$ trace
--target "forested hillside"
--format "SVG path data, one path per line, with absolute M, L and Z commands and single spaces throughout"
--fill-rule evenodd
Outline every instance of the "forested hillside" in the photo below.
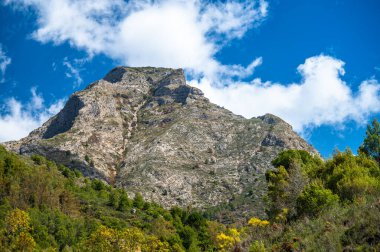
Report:
M 380 170 L 378 162 L 380 130 L 378 122 L 374 121 L 368 128 L 366 137 L 358 155 L 353 155 L 349 149 L 343 152 L 336 151 L 331 159 L 325 161 L 304 151 L 292 150 L 282 152 L 273 162 L 275 169 L 267 173 L 268 191 L 266 198 L 267 219 L 260 219 L 255 216 L 240 222 L 245 224 L 222 224 L 204 217 L 212 215 L 189 208 L 185 209 L 175 208 L 167 210 L 154 203 L 146 201 L 138 193 L 131 199 L 123 189 L 115 189 L 99 180 L 83 177 L 80 172 L 66 168 L 37 155 L 27 158 L 11 153 L 0 146 L 0 246 L 2 251 L 343 251 L 378 251 L 380 246 Z

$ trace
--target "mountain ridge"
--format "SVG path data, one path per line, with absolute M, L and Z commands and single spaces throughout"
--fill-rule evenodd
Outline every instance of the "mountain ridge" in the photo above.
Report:
M 317 151 L 293 131 L 291 126 L 278 117 L 270 114 L 255 118 L 246 119 L 210 102 L 199 89 L 187 85 L 182 69 L 157 68 L 147 67 L 142 68 L 116 67 L 102 79 L 91 84 L 83 90 L 73 94 L 61 111 L 25 138 L 3 144 L 6 148 L 24 155 L 39 154 L 64 165 L 81 170 L 84 175 L 102 179 L 115 186 L 125 188 L 131 193 L 141 192 L 146 199 L 158 202 L 167 207 L 174 205 L 200 207 L 216 206 L 233 200 L 236 195 L 249 195 L 247 201 L 252 202 L 256 207 L 255 211 L 263 212 L 262 197 L 266 191 L 264 175 L 267 170 L 272 168 L 271 161 L 280 152 L 287 149 L 302 149 L 319 156 Z

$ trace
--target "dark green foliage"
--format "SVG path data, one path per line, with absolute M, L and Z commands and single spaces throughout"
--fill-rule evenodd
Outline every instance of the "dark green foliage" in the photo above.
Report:
M 104 190 L 106 186 L 105 186 L 104 182 L 103 182 L 99 180 L 92 180 L 92 186 L 94 190 L 99 191 Z
M 132 206 L 132 202 L 131 201 L 128 197 L 127 193 L 121 190 L 119 200 L 117 208 L 117 210 L 122 211 L 126 211 Z
M 380 124 L 376 118 L 375 118 L 372 123 L 372 127 L 371 125 L 367 125 L 366 136 L 362 145 L 360 146 L 359 151 L 363 153 L 368 156 L 374 158 L 380 165 Z
M 57 245 L 61 250 L 66 246 L 72 246 L 87 235 L 88 235 L 83 218 L 79 220 L 70 217 L 57 210 L 44 210 L 32 209 L 28 211 L 30 216 L 31 216 L 33 228 L 33 232 L 32 234 L 38 244 L 43 248 L 47 248 L 53 244 Z
M 183 242 L 183 246 L 187 249 L 191 249 L 189 248 L 195 249 L 193 248 L 197 246 L 197 237 L 196 233 L 193 228 L 189 227 L 190 226 L 185 226 L 180 232 L 180 236 Z
M 133 200 L 133 206 L 139 209 L 143 209 L 144 205 L 144 201 L 142 195 L 140 193 L 136 193 Z
M 109 200 L 108 205 L 114 208 L 118 208 L 119 206 L 120 198 L 120 194 L 118 190 L 115 190 L 111 192 L 109 196 Z
M 205 221 L 206 222 L 205 218 L 199 213 L 197 212 L 193 212 L 188 216 L 186 220 L 186 224 L 195 228 L 199 228 L 206 225 Z

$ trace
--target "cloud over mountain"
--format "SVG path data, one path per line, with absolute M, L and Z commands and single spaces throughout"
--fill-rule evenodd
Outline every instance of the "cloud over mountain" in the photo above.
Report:
M 139 1 L 103 0 L 96 1 L 88 0 L 79 1 L 65 0 L 8 0 L 7 3 L 17 8 L 30 8 L 36 12 L 38 28 L 33 32 L 33 38 L 44 43 L 51 42 L 58 44 L 67 42 L 74 47 L 87 51 L 90 55 L 99 54 L 104 54 L 126 65 L 133 66 L 155 66 L 180 68 L 185 68 L 197 74 L 215 75 L 221 73 L 229 75 L 239 75 L 240 71 L 231 71 L 230 66 L 225 66 L 215 59 L 215 54 L 227 43 L 233 39 L 241 38 L 249 28 L 259 24 L 266 17 L 268 4 L 264 1 L 236 1 L 216 2 L 191 0 L 187 1 L 166 0 L 154 1 Z M 243 66 L 231 66 L 232 70 Z
M 269 80 L 264 81 L 253 75 L 255 68 L 264 63 L 261 57 L 255 59 L 247 66 L 236 64 L 224 64 L 216 57 L 226 45 L 244 37 L 247 31 L 260 25 L 268 15 L 268 4 L 265 0 L 249 1 L 218 1 L 214 2 L 198 0 L 184 1 L 169 0 L 147 1 L 101 0 L 97 1 L 87 0 L 80 1 L 66 0 L 7 0 L 6 4 L 23 11 L 32 10 L 36 13 L 36 28 L 32 34 L 33 38 L 43 43 L 52 43 L 57 44 L 68 43 L 73 47 L 87 52 L 90 57 L 101 53 L 113 59 L 118 63 L 130 66 L 157 66 L 179 68 L 185 68 L 189 77 L 189 82 L 203 90 L 212 101 L 246 117 L 258 116 L 268 112 L 281 116 L 293 125 L 298 132 L 323 125 L 342 125 L 348 120 L 353 120 L 360 124 L 365 123 L 369 115 L 380 111 L 379 82 L 375 79 L 362 80 L 357 92 L 350 89 L 350 85 L 343 80 L 344 70 L 344 62 L 336 58 L 323 55 L 308 58 L 297 69 L 303 80 L 298 83 L 274 83 Z
M 37 93 L 36 87 L 31 89 L 31 97 L 29 101 L 25 104 L 24 104 L 13 97 L 8 99 L 4 105 L 0 109 L 7 112 L 4 114 L 0 114 L 0 142 L 19 139 L 28 135 L 30 131 L 40 126 L 52 116 L 59 112 L 62 108 L 64 104 L 64 100 L 58 100 L 54 103 L 47 106 L 44 102 L 43 97 Z
M 212 81 L 206 78 L 191 81 L 191 84 L 203 90 L 208 98 L 215 103 L 222 105 L 236 113 L 249 118 L 267 113 L 272 113 L 281 117 L 290 123 L 296 131 L 301 132 L 308 128 L 316 127 L 325 124 L 331 125 L 342 124 L 348 120 L 353 120 L 360 124 L 364 124 L 370 113 L 375 113 L 380 112 L 380 85 L 377 80 L 371 79 L 362 81 L 356 94 L 351 90 L 349 85 L 341 78 L 344 73 L 344 62 L 338 59 L 328 56 L 320 55 L 306 59 L 304 63 L 298 66 L 297 70 L 302 77 L 302 81 L 299 83 L 284 84 L 280 83 L 264 82 L 258 78 L 250 82 L 233 82 L 227 81 L 227 85 L 213 85 Z

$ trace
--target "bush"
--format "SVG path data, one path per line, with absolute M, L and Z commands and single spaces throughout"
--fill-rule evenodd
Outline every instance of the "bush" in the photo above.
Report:
M 359 152 L 363 153 L 368 156 L 373 158 L 376 162 L 380 164 L 380 123 L 376 120 L 378 119 L 374 119 L 372 123 L 372 125 L 368 125 L 367 128 L 366 133 L 366 137 L 364 140 L 363 144 L 359 147 Z
M 144 200 L 141 194 L 140 193 L 136 193 L 133 200 L 133 206 L 139 209 L 143 209 L 144 205 Z
M 325 182 L 327 187 L 340 196 L 340 199 L 352 201 L 356 198 L 375 193 L 380 190 L 380 170 L 376 162 L 364 156 L 354 156 L 350 150 L 346 150 L 345 152 L 336 152 L 333 157 L 333 159 L 326 162 L 325 166 L 320 175 Z
M 324 210 L 339 202 L 339 197 L 331 192 L 331 190 L 325 188 L 321 185 L 317 183 L 312 183 L 303 190 L 301 194 L 297 199 L 297 214 L 302 215 L 315 216 Z
M 249 252 L 266 252 L 265 246 L 263 242 L 261 241 L 254 241 L 256 242 L 252 243 L 249 249 Z

